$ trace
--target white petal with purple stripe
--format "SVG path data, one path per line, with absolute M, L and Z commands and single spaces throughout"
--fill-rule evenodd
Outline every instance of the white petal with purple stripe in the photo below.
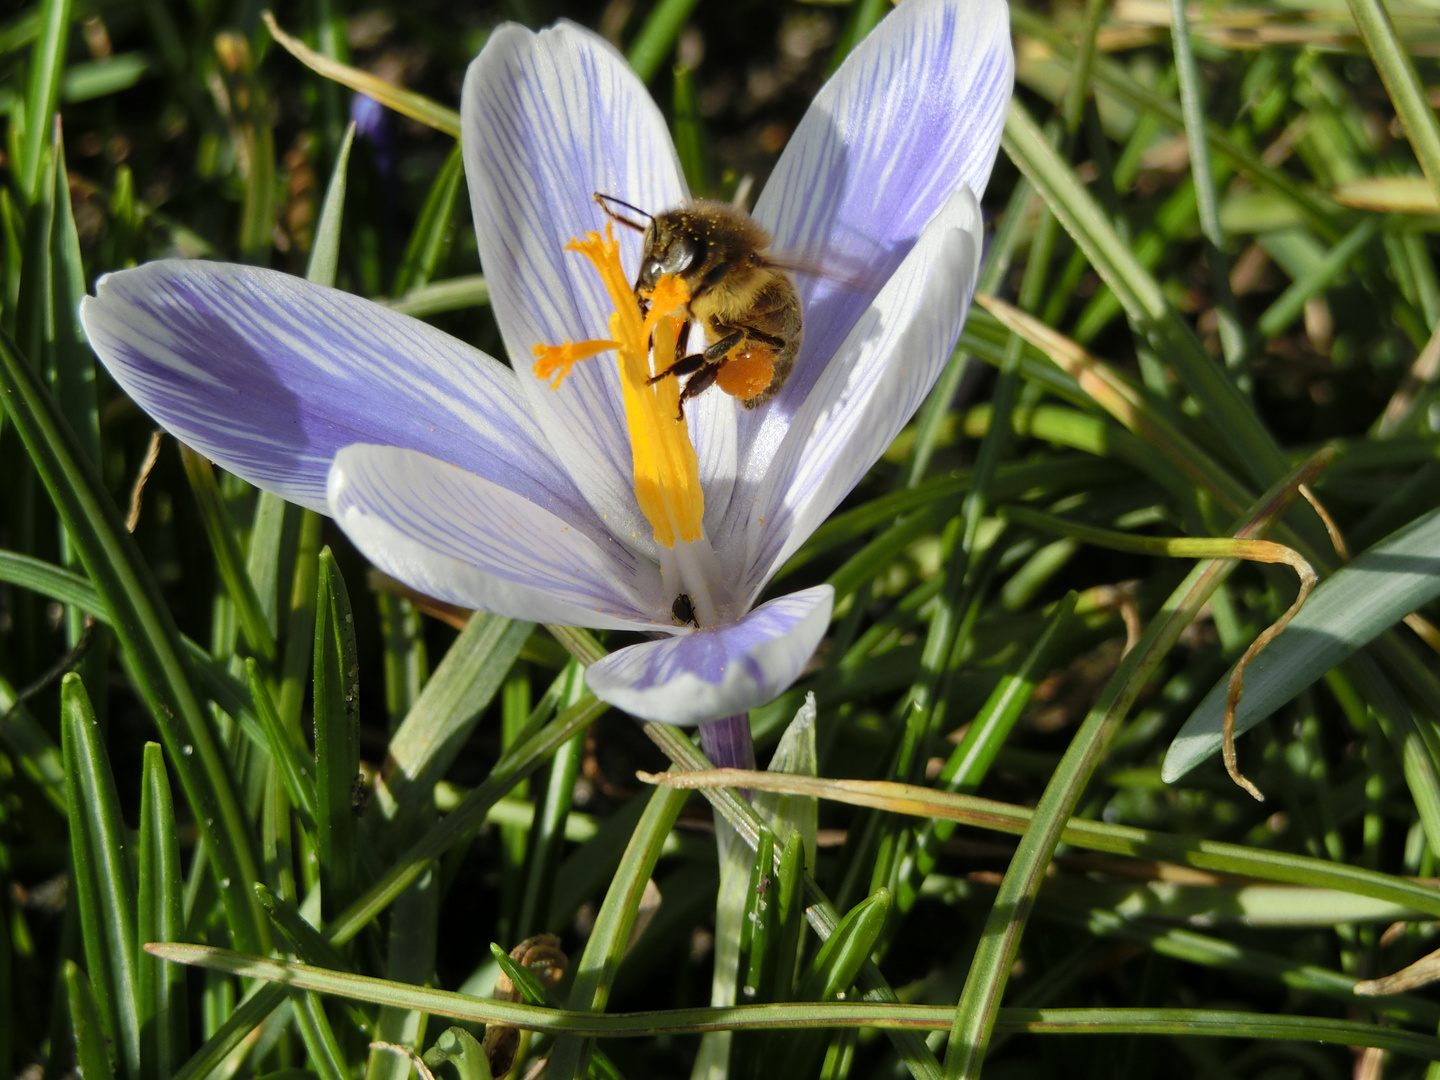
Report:
M 868 471 L 923 400 L 952 352 L 967 314 L 979 267 L 982 224 L 978 204 L 967 188 L 955 193 L 854 328 L 791 423 L 785 440 L 756 484 L 753 508 L 739 507 L 716 543 L 740 547 L 736 534 L 743 528 L 750 564 L 738 594 L 752 598 Z
M 609 537 L 594 540 L 560 516 L 482 478 L 418 452 L 381 446 L 353 445 L 339 452 L 328 478 L 331 514 L 359 549 L 381 569 L 415 589 L 448 602 L 529 620 L 618 629 L 673 628 L 671 600 L 661 585 L 658 567 L 634 555 Z
M 551 451 L 523 401 L 513 372 L 491 358 L 434 328 L 353 295 L 270 270 L 210 262 L 169 260 L 107 275 L 99 283 L 97 297 L 82 300 L 81 315 L 90 342 L 115 379 L 137 403 L 179 439 L 246 480 L 295 502 L 326 512 L 326 480 L 334 455 L 345 445 L 358 442 L 382 443 L 425 451 L 546 505 L 594 535 L 604 531 L 568 475 L 553 463 Z
M 530 373 L 534 345 L 609 338 L 608 317 L 613 308 L 589 262 L 563 246 L 587 230 L 601 230 L 607 220 L 591 194 L 606 192 L 651 211 L 672 207 L 688 196 L 664 120 L 640 81 L 614 49 L 591 32 L 563 23 L 537 34 L 515 24 L 497 28 L 467 74 L 462 104 L 462 144 L 481 256 L 495 314 L 527 400 L 565 468 L 621 541 L 653 556 L 653 536 L 634 500 L 628 435 L 614 357 L 607 354 L 577 366 L 563 385 L 552 391 Z M 627 266 L 639 266 L 639 235 L 617 228 Z
M 735 623 L 620 649 L 591 665 L 586 672 L 587 686 L 602 700 L 645 720 L 685 725 L 700 724 L 740 713 L 770 702 L 796 680 L 822 638 L 829 623 L 834 595 L 830 585 L 820 585 L 772 600 L 754 609 Z
M 799 278 L 806 323 L 805 343 L 786 387 L 767 408 L 740 416 L 741 475 L 763 470 L 763 456 L 778 445 L 786 426 L 878 289 L 901 262 L 926 225 L 961 184 L 982 196 L 994 161 L 1013 86 L 1013 62 L 1007 6 L 1002 0 L 938 0 L 899 5 L 866 37 L 817 96 L 782 155 L 757 204 L 754 216 L 774 234 L 776 250 L 804 252 L 861 280 L 844 284 L 811 275 Z

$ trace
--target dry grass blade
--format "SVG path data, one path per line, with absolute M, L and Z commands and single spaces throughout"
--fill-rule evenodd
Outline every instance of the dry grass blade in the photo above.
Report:
M 1338 557 L 1344 562 L 1348 562 L 1350 558 L 1348 547 L 1336 522 L 1323 505 L 1308 484 L 1299 484 L 1298 489 L 1299 493 L 1310 505 L 1322 522 Z
M 989 295 L 977 293 L 975 301 L 1011 331 L 1041 352 L 1064 372 L 1074 378 L 1086 394 L 1127 429 L 1153 445 L 1186 476 L 1213 492 L 1229 512 L 1237 514 L 1243 511 L 1245 502 L 1237 490 L 1223 489 L 1218 481 L 1222 471 L 1203 450 L 1147 404 L 1137 390 L 1113 368 L 1058 331 L 1016 307 Z
M 458 113 L 422 95 L 394 85 L 372 74 L 341 63 L 311 49 L 298 39 L 280 29 L 272 13 L 267 10 L 262 13 L 262 18 L 275 41 L 302 63 L 318 74 L 375 100 L 393 110 L 455 138 L 460 135 L 460 121 Z
M 1428 216 L 1440 213 L 1440 203 L 1434 190 L 1423 176 L 1393 176 L 1367 178 L 1339 185 L 1330 192 L 1332 198 L 1343 206 L 1378 213 L 1393 213 Z
M 1394 435 L 1412 410 L 1422 391 L 1440 375 L 1440 326 L 1437 326 L 1427 343 L 1414 360 L 1408 373 L 1388 403 L 1375 429 L 1377 435 L 1382 438 Z
M 1236 556 L 1252 561 L 1288 565 L 1297 573 L 1300 583 L 1296 598 L 1285 612 L 1269 627 L 1255 638 L 1234 668 L 1227 686 L 1223 733 L 1223 759 L 1228 774 L 1233 781 L 1258 801 L 1264 801 L 1264 794 L 1240 772 L 1235 745 L 1235 714 L 1241 697 L 1245 670 L 1254 659 L 1294 618 L 1316 585 L 1318 578 L 1312 566 L 1299 553 L 1288 547 L 1269 541 L 1244 541 L 1237 544 Z
M 1421 988 L 1440 980 L 1440 950 L 1436 950 L 1391 975 L 1356 983 L 1353 989 L 1355 994 L 1367 996 L 1381 996 L 1401 993 Z

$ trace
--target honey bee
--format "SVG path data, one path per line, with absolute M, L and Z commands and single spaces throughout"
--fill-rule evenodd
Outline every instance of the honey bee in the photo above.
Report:
M 654 215 L 611 196 L 595 193 L 594 198 L 611 219 L 643 233 L 641 266 L 633 289 L 643 311 L 662 276 L 673 273 L 686 284 L 690 297 L 686 315 L 701 326 L 707 343 L 701 352 L 685 355 L 690 323 L 681 328 L 675 363 L 649 380 L 653 383 L 668 377 L 687 378 L 679 398 L 681 420 L 685 403 L 716 384 L 748 409 L 767 403 L 779 392 L 793 369 L 804 335 L 799 294 L 784 262 L 767 252 L 772 237 L 744 211 L 727 203 L 700 199 Z M 644 223 L 626 215 L 624 210 L 645 219 Z

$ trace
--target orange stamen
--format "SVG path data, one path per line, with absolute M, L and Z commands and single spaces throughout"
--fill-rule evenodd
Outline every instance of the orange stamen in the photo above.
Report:
M 614 307 L 609 328 L 614 340 L 552 346 L 536 345 L 534 374 L 541 379 L 552 379 L 551 388 L 557 387 L 575 363 L 612 348 L 617 352 L 631 445 L 635 495 L 659 545 L 672 549 L 677 541 L 691 542 L 701 538 L 704 503 L 698 477 L 698 461 L 679 407 L 679 387 L 677 379 L 662 379 L 651 385 L 650 351 L 653 340 L 656 371 L 664 371 L 674 363 L 679 330 L 689 298 L 685 284 L 670 274 L 661 279 L 650 299 L 650 309 L 643 319 L 619 258 L 619 250 L 608 222 L 604 236 L 593 231 L 565 246 L 587 257 L 599 274 Z
M 617 347 L 616 341 L 600 340 L 592 340 L 583 342 L 567 342 L 559 346 L 538 344 L 531 351 L 537 360 L 532 369 L 537 378 L 550 381 L 550 389 L 557 389 L 570 373 L 574 364 L 590 358 L 600 353 Z

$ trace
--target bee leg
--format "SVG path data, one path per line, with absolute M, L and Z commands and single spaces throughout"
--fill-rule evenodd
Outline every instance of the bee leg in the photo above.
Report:
M 652 385 L 668 377 L 678 377 L 691 374 L 699 370 L 706 362 L 706 358 L 700 354 L 694 354 L 681 358 L 665 370 L 647 379 L 647 384 Z
M 706 348 L 702 354 L 705 360 L 714 363 L 725 358 L 731 350 L 741 343 L 748 331 L 744 328 L 740 328 L 725 334 Z
M 677 422 L 684 420 L 684 407 L 686 402 L 702 393 L 714 384 L 722 365 L 718 363 L 709 363 L 701 366 L 687 381 L 679 397 L 679 410 L 676 418 Z
M 783 338 L 762 332 L 752 327 L 745 327 L 745 333 L 749 337 L 776 350 L 783 349 L 788 342 Z

